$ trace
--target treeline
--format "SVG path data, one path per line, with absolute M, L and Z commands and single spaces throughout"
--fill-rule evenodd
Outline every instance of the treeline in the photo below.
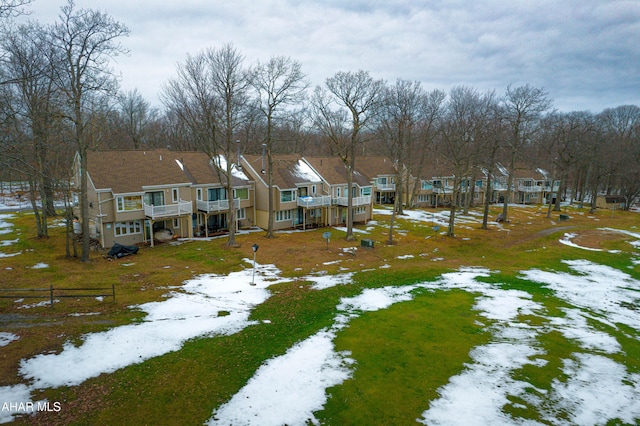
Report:
M 289 57 L 275 56 L 266 62 L 247 63 L 241 52 L 230 44 L 195 52 L 177 67 L 175 76 L 158 89 L 162 105 L 156 109 L 136 90 L 122 93 L 110 61 L 128 51 L 122 42 L 130 30 L 103 12 L 76 8 L 72 0 L 62 7 L 58 22 L 43 24 L 34 21 L 18 24 L 12 19 L 29 0 L 0 0 L 2 27 L 0 78 L 0 148 L 3 178 L 28 179 L 47 207 L 37 215 L 39 235 L 46 236 L 46 217 L 55 214 L 51 203 L 54 188 L 68 189 L 73 155 L 83 164 L 88 150 L 165 148 L 202 151 L 234 159 L 237 152 L 267 154 L 270 166 L 276 153 L 340 156 L 349 171 L 366 155 L 386 155 L 401 165 L 399 178 L 397 200 L 407 199 L 409 207 L 415 195 L 407 177 L 429 178 L 434 171 L 454 176 L 454 191 L 462 191 L 465 180 L 506 170 L 509 187 L 518 169 L 542 167 L 562 182 L 561 192 L 583 202 L 594 202 L 596 194 L 617 194 L 625 197 L 627 207 L 640 193 L 640 107 L 627 104 L 595 113 L 588 111 L 561 112 L 554 109 L 551 95 L 542 88 L 524 85 L 483 92 L 469 86 L 458 86 L 447 92 L 426 88 L 419 82 L 398 79 L 395 83 L 375 79 L 366 71 L 338 72 L 313 89 L 299 62 Z M 86 176 L 79 176 L 81 215 L 87 213 Z M 230 175 L 233 161 L 227 161 L 220 173 Z M 507 220 L 507 196 L 503 214 Z M 453 213 L 449 231 L 453 235 Z

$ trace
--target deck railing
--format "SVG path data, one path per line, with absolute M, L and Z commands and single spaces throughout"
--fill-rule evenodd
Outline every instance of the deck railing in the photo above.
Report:
M 197 209 L 208 213 L 215 212 L 225 211 L 229 209 L 229 199 L 223 200 L 217 200 L 213 201 L 197 200 Z M 239 208 L 240 204 L 240 199 L 233 199 L 234 207 Z
M 352 205 L 353 207 L 371 204 L 371 196 L 361 196 L 359 197 L 353 197 L 352 200 Z M 348 205 L 348 197 L 339 197 L 334 199 L 334 203 L 335 205 L 346 206 Z
M 154 219 L 170 217 L 176 217 L 191 214 L 193 213 L 193 206 L 191 202 L 180 201 L 180 202 L 174 204 L 162 205 L 157 206 L 144 204 L 144 208 L 145 216 Z
M 297 205 L 300 207 L 311 208 L 322 207 L 331 205 L 331 196 L 314 196 L 316 197 L 307 196 L 297 197 Z

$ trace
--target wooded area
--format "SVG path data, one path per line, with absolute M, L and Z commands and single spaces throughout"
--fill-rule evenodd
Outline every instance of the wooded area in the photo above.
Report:
M 77 8 L 71 0 L 61 10 L 58 22 L 20 24 L 13 21 L 29 0 L 0 0 L 2 35 L 0 46 L 0 180 L 29 180 L 39 237 L 47 237 L 47 218 L 56 214 L 52 203 L 55 190 L 70 200 L 71 163 L 76 153 L 82 165 L 89 150 L 167 148 L 179 151 L 201 151 L 233 160 L 240 153 L 272 155 L 282 153 L 339 156 L 350 171 L 364 155 L 386 155 L 401 166 L 395 212 L 411 206 L 409 175 L 419 181 L 436 162 L 454 176 L 454 191 L 461 191 L 464 179 L 496 172 L 497 166 L 508 171 L 508 186 L 520 167 L 543 167 L 561 182 L 560 194 L 595 207 L 596 194 L 614 194 L 624 197 L 627 209 L 640 193 L 640 108 L 635 105 L 623 105 L 598 112 L 584 111 L 561 112 L 554 109 L 552 95 L 543 88 L 526 85 L 485 92 L 461 84 L 447 92 L 400 78 L 395 83 L 375 79 L 366 71 L 340 72 L 327 77 L 323 85 L 311 89 L 299 61 L 275 54 L 267 63 L 246 64 L 242 53 L 230 44 L 194 53 L 176 68 L 176 76 L 158 89 L 163 105 L 154 108 L 137 90 L 121 92 L 110 61 L 127 51 L 123 41 L 130 30 L 104 12 Z M 79 203 L 83 216 L 87 211 L 86 176 L 80 176 Z M 231 162 L 218 167 L 230 183 Z M 89 240 L 83 240 L 82 260 L 88 259 Z M 467 206 L 452 205 L 450 234 L 456 210 Z M 508 197 L 504 201 L 503 220 L 508 220 Z M 401 190 L 408 194 L 406 206 L 402 206 Z M 350 238 L 353 218 L 348 218 Z M 34 203 L 42 199 L 43 210 Z

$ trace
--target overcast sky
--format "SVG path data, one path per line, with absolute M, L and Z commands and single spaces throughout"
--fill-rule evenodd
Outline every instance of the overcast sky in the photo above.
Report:
M 507 85 L 528 85 L 545 88 L 560 111 L 589 110 L 597 113 L 605 108 L 628 104 L 640 105 L 640 1 L 552 0 L 515 0 L 475 1 L 455 0 L 141 0 L 76 0 L 77 7 L 100 9 L 126 25 L 132 33 L 121 42 L 130 50 L 130 56 L 118 58 L 113 68 L 122 73 L 122 90 L 138 89 L 149 102 L 159 106 L 158 94 L 163 84 L 176 75 L 176 64 L 184 62 L 187 54 L 196 54 L 207 48 L 232 43 L 245 57 L 246 65 L 283 55 L 299 61 L 314 86 L 322 83 L 339 71 L 367 70 L 374 77 L 394 82 L 397 78 L 420 81 L 426 90 L 439 89 L 447 91 L 454 86 L 463 85 L 504 94 Z M 31 18 L 43 23 L 54 23 L 65 0 L 34 0 Z

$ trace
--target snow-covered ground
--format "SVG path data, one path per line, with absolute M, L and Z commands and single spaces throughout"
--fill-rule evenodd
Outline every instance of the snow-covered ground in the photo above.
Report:
M 471 350 L 472 363 L 439 390 L 440 397 L 429 403 L 419 421 L 428 424 L 535 424 L 506 414 L 505 407 L 516 405 L 511 398 L 518 398 L 549 424 L 603 424 L 616 418 L 631 424 L 640 420 L 640 376 L 616 360 L 616 355 L 624 355 L 620 343 L 596 324 L 600 323 L 616 329 L 620 323 L 640 334 L 640 312 L 632 308 L 640 296 L 640 282 L 615 269 L 585 261 L 569 261 L 573 274 L 536 270 L 522 271 L 522 277 L 551 289 L 566 305 L 561 316 L 551 314 L 526 291 L 502 289 L 499 285 L 485 283 L 477 279 L 492 274 L 487 269 L 469 268 L 443 275 L 439 280 L 408 286 L 365 290 L 358 296 L 341 300 L 333 327 L 322 330 L 294 346 L 285 354 L 267 361 L 237 394 L 213 412 L 209 424 L 279 425 L 315 423 L 314 412 L 322 408 L 327 399 L 326 388 L 338 385 L 351 376 L 357 365 L 348 352 L 335 352 L 333 338 L 354 318 L 366 312 L 382 309 L 412 299 L 412 290 L 421 287 L 434 291 L 463 290 L 478 294 L 475 309 L 491 321 L 492 342 Z M 256 265 L 255 286 L 251 286 L 253 263 L 247 259 L 247 269 L 226 276 L 202 275 L 188 281 L 165 301 L 144 304 L 138 307 L 147 314 L 142 322 L 84 336 L 82 345 L 67 344 L 60 353 L 38 355 L 20 362 L 20 372 L 26 384 L 0 388 L 0 401 L 16 402 L 31 401 L 34 391 L 43 388 L 76 385 L 87 379 L 179 349 L 189 338 L 235 333 L 252 324 L 248 319 L 251 309 L 269 297 L 268 285 L 284 281 L 273 265 Z M 539 389 L 517 378 L 514 372 L 528 364 L 545 368 L 544 350 L 538 340 L 542 334 L 559 331 L 568 339 L 577 342 L 580 349 L 562 362 L 566 378 L 554 378 L 551 390 Z M 352 275 L 310 277 L 318 291 L 331 285 L 344 285 Z M 534 326 L 521 319 L 524 315 L 542 317 L 544 325 Z M 4 345 L 10 345 L 16 337 L 4 332 L 0 337 Z M 13 413 L 0 410 L 0 421 L 11 421 Z M 561 412 L 567 417 L 564 421 L 557 414 Z
M 485 326 L 493 336 L 489 343 L 472 349 L 466 368 L 438 390 L 439 398 L 425 402 L 424 411 L 417 422 L 431 425 L 506 424 L 540 424 L 508 414 L 524 408 L 534 411 L 546 425 L 592 425 L 620 421 L 631 424 L 640 423 L 640 375 L 626 367 L 622 343 L 605 330 L 619 330 L 636 340 L 640 334 L 640 312 L 635 308 L 640 298 L 640 282 L 622 271 L 583 260 L 565 262 L 572 273 L 536 270 L 521 271 L 521 277 L 548 289 L 562 302 L 560 311 L 551 311 L 526 292 L 484 282 L 480 278 L 489 276 L 494 272 L 481 268 L 465 268 L 443 275 L 435 281 L 405 286 L 365 290 L 359 295 L 341 300 L 333 325 L 294 345 L 283 355 L 266 361 L 238 393 L 212 412 L 209 424 L 277 425 L 319 423 L 314 414 L 328 401 L 327 388 L 339 385 L 352 376 L 358 365 L 349 352 L 337 352 L 332 341 L 356 317 L 411 300 L 415 289 L 422 288 L 435 292 L 461 290 L 478 295 L 474 309 L 487 319 Z M 269 285 L 286 281 L 275 266 L 257 264 L 253 279 L 253 261 L 246 259 L 246 269 L 226 275 L 209 274 L 197 276 L 175 289 L 166 300 L 137 306 L 147 315 L 141 322 L 85 335 L 78 347 L 68 342 L 60 353 L 43 353 L 21 361 L 19 371 L 24 384 L 0 387 L 0 404 L 15 404 L 16 409 L 0 410 L 0 423 L 11 421 L 17 412 L 32 412 L 39 402 L 34 400 L 38 389 L 77 385 L 88 379 L 180 349 L 187 339 L 235 333 L 255 323 L 248 320 L 252 309 L 270 297 Z M 549 333 L 560 333 L 574 344 L 575 352 L 560 361 L 562 372 L 552 380 L 550 389 L 540 389 L 522 379 L 517 371 L 526 366 L 544 369 L 547 363 L 542 337 Z M 354 273 L 348 272 L 337 275 L 315 274 L 306 278 L 317 292 L 335 285 L 349 285 Z M 13 333 L 0 333 L 0 351 L 18 339 Z M 428 222 L 442 220 L 433 215 L 416 213 L 414 220 Z M 0 216 L 0 230 L 8 228 L 3 220 Z M 539 318 L 535 326 L 529 319 L 533 317 Z

